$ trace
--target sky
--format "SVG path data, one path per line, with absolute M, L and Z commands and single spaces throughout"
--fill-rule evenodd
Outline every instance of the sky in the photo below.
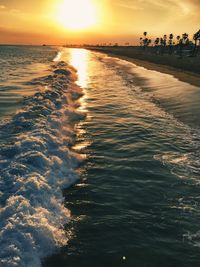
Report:
M 0 0 L 0 43 L 13 44 L 56 44 L 75 43 L 79 44 L 86 43 L 93 43 L 93 44 L 105 42 L 114 43 L 116 42 L 121 43 L 129 42 L 132 44 L 137 44 L 139 38 L 145 30 L 148 32 L 149 37 L 159 37 L 165 34 L 174 33 L 176 36 L 186 32 L 192 36 L 193 33 L 200 29 L 200 21 L 199 17 L 200 11 L 200 0 L 103 0 L 36 0 L 32 1 L 22 0 Z M 73 22 L 69 23 L 69 18 Z M 76 20 L 80 20 L 78 24 Z

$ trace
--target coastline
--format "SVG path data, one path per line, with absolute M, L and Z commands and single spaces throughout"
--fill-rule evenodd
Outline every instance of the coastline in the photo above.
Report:
M 183 69 L 177 68 L 167 65 L 155 63 L 150 61 L 136 58 L 125 55 L 118 54 L 117 51 L 113 51 L 113 52 L 109 50 L 91 48 L 87 48 L 87 49 L 92 50 L 106 54 L 107 54 L 112 57 L 119 58 L 133 63 L 139 66 L 143 67 L 147 69 L 152 70 L 171 75 L 183 82 L 185 82 L 195 86 L 200 86 L 200 74 L 196 73 L 197 72 L 188 71 Z

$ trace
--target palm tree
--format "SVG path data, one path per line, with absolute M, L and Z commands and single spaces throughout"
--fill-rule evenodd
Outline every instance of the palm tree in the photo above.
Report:
M 200 44 L 200 30 L 198 31 L 194 34 L 193 39 L 195 42 L 194 48 L 192 54 L 192 56 L 194 56 L 198 53 L 197 44 L 198 40 L 199 42 L 199 46 Z
M 161 54 L 164 54 L 165 53 L 165 49 L 167 42 L 167 35 L 166 34 L 162 37 L 164 38 L 160 38 L 160 42 L 161 48 L 160 46 L 161 50 Z
M 145 50 L 147 46 L 151 43 L 151 40 L 147 38 L 147 32 L 143 32 L 143 34 L 144 38 L 141 37 L 140 40 L 140 45 L 143 46 L 144 50 Z
M 156 46 L 159 45 L 160 39 L 158 38 L 156 38 L 154 42 L 154 43 Z
M 148 47 L 148 43 L 147 32 L 145 32 L 143 34 L 144 36 L 143 43 L 145 49 L 147 45 Z
M 169 45 L 172 45 L 173 43 L 174 34 L 173 36 L 172 32 L 169 36 Z
M 176 37 L 177 41 L 176 47 L 177 46 L 176 52 L 181 56 L 182 50 L 182 41 L 180 35 L 179 35 Z
M 180 35 L 179 34 L 176 38 L 177 40 L 178 45 L 180 42 Z
M 160 38 L 157 37 L 154 42 L 155 52 L 157 54 L 159 54 L 159 48 Z
M 185 34 L 182 34 L 182 41 L 184 45 L 188 45 L 189 43 L 189 35 L 187 33 L 183 33 Z
M 166 46 L 167 42 L 167 36 L 166 33 L 163 37 L 163 38 L 164 43 L 163 41 L 164 48 Z
M 171 33 L 169 36 L 169 42 L 168 40 L 169 46 L 169 54 L 172 54 L 173 50 L 173 41 L 174 35 Z

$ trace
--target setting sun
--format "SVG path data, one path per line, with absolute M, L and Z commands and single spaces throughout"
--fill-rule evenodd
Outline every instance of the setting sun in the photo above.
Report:
M 94 3 L 93 4 L 91 0 L 72 0 L 74 1 L 68 0 L 64 0 L 61 4 L 59 8 L 58 17 L 59 22 L 67 29 L 70 30 L 82 30 L 93 27 L 97 22 L 97 14 L 96 9 Z

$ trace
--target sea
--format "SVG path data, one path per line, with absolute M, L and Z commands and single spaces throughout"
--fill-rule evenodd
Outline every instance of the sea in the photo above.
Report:
M 179 80 L 174 76 L 147 69 L 122 59 L 86 49 L 43 46 L 5 46 L 0 46 L 0 241 L 0 267 L 7 267 L 199 267 L 200 261 L 200 87 Z

